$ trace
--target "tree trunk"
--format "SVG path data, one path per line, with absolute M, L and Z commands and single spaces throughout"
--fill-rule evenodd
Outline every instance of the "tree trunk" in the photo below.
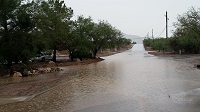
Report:
M 101 46 L 100 46 L 96 48 L 95 48 L 93 52 L 93 57 L 95 60 L 97 52 L 101 49 Z
M 55 46 L 53 52 L 53 57 L 52 61 L 56 63 L 56 50 L 57 50 Z
M 96 55 L 98 51 L 96 48 L 93 52 L 93 57 L 95 60 L 96 56 Z
M 70 60 L 73 61 L 74 61 L 73 53 L 71 51 L 70 53 Z
M 12 60 L 10 59 L 9 58 L 8 63 L 7 65 L 10 72 L 10 76 L 14 74 L 13 73 Z

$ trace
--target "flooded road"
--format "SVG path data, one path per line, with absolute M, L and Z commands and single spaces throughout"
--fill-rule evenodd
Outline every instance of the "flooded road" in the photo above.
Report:
M 142 44 L 136 44 L 133 48 L 123 53 L 117 54 L 112 56 L 106 57 L 104 61 L 87 65 L 73 66 L 64 68 L 64 71 L 57 75 L 66 75 L 66 78 L 61 81 L 61 84 L 27 101 L 9 104 L 0 106 L 0 112 L 162 112 L 200 112 L 200 70 L 193 67 L 194 65 L 189 64 L 185 61 L 180 61 L 183 59 L 165 58 L 159 58 L 148 54 L 144 49 Z

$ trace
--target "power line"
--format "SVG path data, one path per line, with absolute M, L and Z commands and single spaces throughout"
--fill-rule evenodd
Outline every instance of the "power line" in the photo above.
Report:
M 166 28 L 166 26 L 162 31 L 159 36 L 156 37 L 159 38 L 164 32 Z
M 172 26 L 168 26 L 168 23 L 169 19 L 167 14 L 167 10 L 166 12 L 166 16 L 165 14 L 166 20 L 166 25 L 164 29 L 162 31 L 159 36 L 155 37 L 158 38 L 164 33 L 165 29 L 166 31 L 166 40 L 168 37 L 168 27 L 174 27 Z M 152 39 L 153 37 L 153 28 L 152 30 Z M 147 39 L 149 36 L 149 32 L 147 35 Z
M 168 37 L 168 26 L 169 28 L 168 23 L 168 19 L 169 21 L 167 10 L 166 12 L 166 16 L 165 14 L 166 20 L 166 26 L 162 32 L 162 33 L 158 36 L 159 38 L 166 29 L 166 40 Z

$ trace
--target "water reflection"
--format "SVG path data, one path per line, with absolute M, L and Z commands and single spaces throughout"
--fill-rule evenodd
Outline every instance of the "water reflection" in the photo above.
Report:
M 172 58 L 159 58 L 148 54 L 144 49 L 142 44 L 137 44 L 132 49 L 122 53 L 111 56 L 105 57 L 105 61 L 88 65 L 74 66 L 64 68 L 63 74 L 52 74 L 52 76 L 61 75 L 65 76 L 62 81 L 61 85 L 58 86 L 47 92 L 36 97 L 28 102 L 24 102 L 15 104 L 11 104 L 4 106 L 0 106 L 0 110 L 5 110 L 12 111 L 17 108 L 23 111 L 44 111 L 55 112 L 60 111 L 92 112 L 115 111 L 123 112 L 142 111 L 151 111 L 153 112 L 158 111 L 196 111 L 200 110 L 200 105 L 198 97 L 199 97 L 200 77 L 199 70 L 194 69 L 191 65 L 183 61 L 177 61 Z

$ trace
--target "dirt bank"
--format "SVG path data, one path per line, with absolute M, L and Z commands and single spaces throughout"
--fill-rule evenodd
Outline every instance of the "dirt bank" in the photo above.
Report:
M 148 53 L 149 54 L 160 57 L 176 57 L 174 58 L 178 57 L 187 58 L 187 62 L 188 62 L 195 65 L 200 65 L 200 54 L 181 54 L 170 52 L 165 52 L 159 51 L 161 52 L 157 51 L 156 51 L 152 49 L 149 47 L 145 47 L 145 49 Z

